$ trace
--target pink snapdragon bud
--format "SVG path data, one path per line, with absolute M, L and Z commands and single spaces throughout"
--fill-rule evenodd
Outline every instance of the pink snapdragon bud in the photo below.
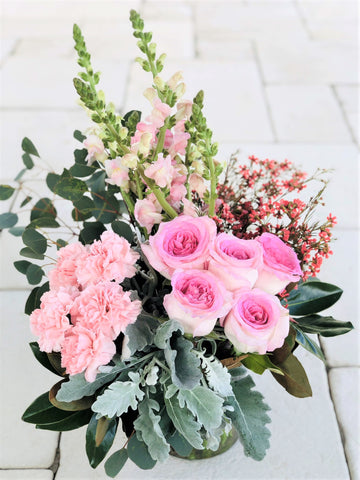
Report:
M 189 183 L 191 191 L 195 191 L 200 196 L 198 197 L 203 198 L 205 193 L 207 189 L 207 187 L 204 181 L 203 177 L 196 173 L 192 173 L 189 178 Z
M 148 198 L 146 198 L 141 200 L 139 199 L 136 201 L 134 211 L 135 218 L 140 225 L 146 229 L 148 233 L 150 233 L 154 225 L 161 223 L 162 219 L 162 208 L 160 204 L 156 201 L 155 203 Z
M 156 161 L 148 167 L 146 168 L 144 172 L 147 177 L 153 179 L 157 185 L 161 188 L 166 188 L 164 187 L 170 188 L 171 183 L 173 179 L 175 172 L 174 168 L 172 165 L 170 156 L 164 157 L 160 153 Z
M 171 114 L 171 107 L 168 105 L 162 102 L 159 98 L 155 98 L 153 102 L 153 109 L 150 116 L 147 118 L 147 122 L 148 121 L 157 128 L 161 128 L 164 124 L 165 119 Z
M 98 161 L 104 163 L 108 157 L 105 151 L 104 145 L 101 139 L 96 135 L 89 135 L 83 142 L 84 147 L 87 149 L 88 153 L 86 160 L 89 166 L 95 161 Z
M 109 178 L 105 179 L 107 183 L 119 186 L 120 188 L 124 188 L 125 192 L 129 190 L 129 182 L 128 167 L 124 163 L 123 158 L 118 158 L 114 159 L 105 161 L 105 167 L 106 173 Z

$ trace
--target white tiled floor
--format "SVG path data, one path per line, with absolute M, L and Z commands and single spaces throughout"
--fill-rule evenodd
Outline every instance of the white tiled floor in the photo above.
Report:
M 131 60 L 138 54 L 128 18 L 130 8 L 140 8 L 147 19 L 146 29 L 152 29 L 160 50 L 168 54 L 164 78 L 179 70 L 183 70 L 188 91 L 185 97 L 190 98 L 200 89 L 205 89 L 207 120 L 220 144 L 219 159 L 223 160 L 240 147 L 242 161 L 249 155 L 293 160 L 310 173 L 318 167 L 336 169 L 324 199 L 328 205 L 320 212 L 323 217 L 330 211 L 339 217 L 333 256 L 324 265 L 320 279 L 340 285 L 345 291 L 341 300 L 328 313 L 341 320 L 349 320 L 359 326 L 358 273 L 358 123 L 358 23 L 356 2 L 347 0 L 161 0 L 3 0 L 2 5 L 1 53 L 2 95 L 1 158 L 0 183 L 11 181 L 22 166 L 20 142 L 25 135 L 31 138 L 44 158 L 58 171 L 72 162 L 72 150 L 79 145 L 72 138 L 72 130 L 90 127 L 88 119 L 77 103 L 71 78 L 79 70 L 72 49 L 71 30 L 74 22 L 82 26 L 96 68 L 103 72 L 102 86 L 110 100 L 124 110 L 134 108 L 149 112 L 149 105 L 141 94 L 151 81 Z M 272 408 L 272 448 L 264 462 L 257 463 L 243 457 L 239 444 L 223 455 L 205 462 L 188 463 L 175 458 L 146 474 L 146 478 L 191 480 L 199 478 L 237 478 L 262 480 L 307 479 L 359 480 L 359 417 L 355 415 L 359 400 L 359 330 L 342 337 L 321 340 L 327 358 L 328 374 L 321 363 L 303 352 L 301 356 L 314 390 L 314 398 L 302 400 L 291 398 L 267 375 L 255 379 Z M 31 340 L 27 317 L 22 313 L 28 290 L 24 277 L 13 269 L 12 263 L 17 257 L 19 242 L 6 233 L 0 237 L 1 266 L 0 273 L 2 391 L 0 442 L 0 480 L 49 480 L 54 478 L 51 467 L 59 439 L 56 433 L 37 430 L 20 420 L 24 407 L 58 380 L 36 364 L 27 343 Z M 95 472 L 88 466 L 84 446 L 84 429 L 63 434 L 60 444 L 60 464 L 56 480 L 85 480 L 105 477 L 102 465 Z M 144 473 L 129 463 L 120 476 L 125 480 L 144 478 Z

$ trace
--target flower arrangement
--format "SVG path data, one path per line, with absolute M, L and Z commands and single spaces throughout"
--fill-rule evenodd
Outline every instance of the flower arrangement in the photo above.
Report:
M 192 101 L 181 99 L 186 89 L 179 72 L 165 82 L 160 76 L 166 56 L 156 56 L 156 46 L 138 13 L 131 11 L 130 17 L 142 56 L 137 59 L 144 70 L 152 73 L 153 85 L 144 92 L 153 109 L 144 122 L 138 110 L 120 116 L 97 87 L 101 75 L 93 70 L 81 30 L 74 25 L 75 48 L 82 71 L 73 81 L 81 103 L 95 124 L 85 135 L 75 130 L 74 137 L 83 145 L 74 151 L 75 163 L 61 173 L 47 172 L 45 180 L 51 196 L 37 198 L 28 185 L 29 173 L 41 168 L 41 157 L 28 137 L 22 141 L 24 168 L 15 179 L 17 186 L 0 185 L 0 199 L 12 201 L 8 212 L 0 215 L 0 226 L 24 241 L 21 255 L 32 260 L 45 261 L 47 265 L 25 260 L 15 261 L 15 268 L 26 276 L 30 285 L 39 285 L 45 275 L 49 280 L 32 290 L 25 306 L 32 332 L 39 339 L 29 345 L 39 363 L 62 379 L 32 403 L 22 418 L 42 429 L 65 431 L 87 425 L 86 452 L 93 469 L 104 459 L 120 427 L 129 438 L 122 449 L 110 455 L 104 466 L 109 477 L 115 477 L 129 458 L 141 468 L 148 469 L 174 455 L 189 458 L 200 458 L 223 452 L 239 437 L 246 455 L 256 460 L 263 459 L 269 446 L 268 408 L 248 372 L 261 374 L 268 369 L 279 384 L 296 397 L 311 396 L 311 389 L 304 369 L 294 353 L 298 345 L 325 361 L 320 345 L 307 334 L 334 336 L 351 330 L 353 324 L 318 315 L 341 298 L 342 289 L 316 279 L 323 258 L 331 254 L 329 244 L 335 220 L 330 214 L 325 223 L 311 223 L 311 214 L 319 203 L 326 184 L 322 170 L 310 177 L 287 161 L 261 160 L 251 156 L 248 165 L 240 166 L 234 154 L 226 167 L 214 159 L 218 149 L 203 113 L 204 92 L 200 91 Z M 293 196 L 303 190 L 311 180 L 323 182 L 320 192 L 306 203 Z M 59 215 L 56 206 L 59 198 L 72 203 L 70 222 Z M 19 218 L 14 209 L 24 212 L 30 208 L 30 224 L 16 227 Z

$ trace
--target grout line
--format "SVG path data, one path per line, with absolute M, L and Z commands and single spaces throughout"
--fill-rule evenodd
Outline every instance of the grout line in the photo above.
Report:
M 313 35 L 309 29 L 308 23 L 299 3 L 298 4 L 298 0 L 294 0 L 294 5 L 295 9 L 297 12 L 300 19 L 302 25 L 309 38 L 310 41 L 314 41 Z
M 196 26 L 196 7 L 192 2 L 190 5 L 192 15 L 191 16 L 192 25 L 193 31 L 193 40 L 194 56 L 195 60 L 200 58 L 199 49 L 199 43 L 198 32 Z
M 344 105 L 339 96 L 335 85 L 330 85 L 330 89 L 334 95 L 335 99 L 339 106 L 345 123 L 348 129 L 353 142 L 357 145 L 357 140 L 352 128 L 349 122 Z
M 53 463 L 49 469 L 53 472 L 53 480 L 55 480 L 60 464 L 60 460 L 61 456 L 60 451 L 60 445 L 62 433 L 60 432 L 59 434 L 57 447 L 56 449 Z

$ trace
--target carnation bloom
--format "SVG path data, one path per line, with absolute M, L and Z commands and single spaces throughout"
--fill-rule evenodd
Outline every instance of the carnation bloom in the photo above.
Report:
M 32 333 L 38 337 L 38 343 L 41 351 L 49 352 L 56 351 L 60 351 L 64 341 L 64 336 L 71 326 L 68 317 L 75 296 L 79 293 L 75 288 L 71 295 L 66 289 L 61 288 L 57 291 L 49 291 L 44 293 L 41 298 L 41 305 L 39 309 L 34 310 L 30 316 L 30 326 Z
M 88 286 L 75 300 L 70 312 L 73 325 L 81 325 L 89 330 L 96 333 L 101 332 L 108 337 L 115 340 L 121 332 L 125 332 L 126 327 L 130 324 L 135 322 L 141 310 L 141 302 L 138 300 L 131 301 L 130 297 L 131 292 L 124 292 L 121 286 L 113 282 L 103 282 Z
M 228 290 L 234 291 L 244 287 L 253 288 L 258 276 L 258 271 L 262 266 L 262 249 L 260 244 L 254 240 L 243 240 L 226 233 L 220 233 L 216 238 L 210 250 L 210 257 L 208 267 L 209 271 L 213 272 L 217 277 L 221 279 Z
M 95 333 L 81 325 L 77 325 L 66 332 L 65 339 L 61 353 L 61 364 L 69 375 L 74 375 L 85 371 L 85 379 L 89 382 L 94 382 L 99 367 L 108 364 L 116 352 L 116 346 L 112 340 L 101 332 Z
M 95 160 L 99 161 L 103 163 L 107 158 L 107 154 L 106 154 L 104 145 L 102 141 L 98 136 L 94 135 L 90 135 L 84 140 L 83 145 L 87 149 L 88 153 L 86 160 L 90 166 Z
M 48 276 L 51 290 L 57 290 L 61 288 L 79 287 L 79 282 L 76 273 L 77 261 L 87 256 L 87 248 L 79 242 L 76 242 L 59 249 L 57 253 L 58 258 L 56 267 L 48 272 Z
M 135 219 L 136 219 L 140 226 L 146 228 L 147 232 L 150 233 L 152 228 L 155 224 L 159 224 L 162 220 L 162 208 L 160 204 L 156 201 L 155 203 L 148 198 L 146 198 L 141 200 L 137 199 L 134 210 Z
M 107 176 L 106 182 L 110 184 L 119 186 L 121 188 L 128 190 L 129 179 L 128 170 L 128 165 L 127 167 L 121 157 L 114 159 L 105 161 L 105 168 Z
M 135 262 L 139 259 L 139 254 L 132 250 L 129 242 L 124 238 L 110 231 L 102 232 L 100 240 L 94 242 L 90 247 L 87 256 L 81 257 L 77 263 L 77 277 L 82 285 L 86 285 L 96 283 L 100 281 L 109 281 L 114 280 L 120 283 L 126 278 L 130 278 L 135 275 L 136 271 Z
M 263 268 L 259 271 L 259 275 L 257 280 L 255 286 L 271 294 L 276 294 L 280 292 L 290 283 L 299 281 L 302 274 L 300 263 L 294 250 L 283 242 L 280 238 L 275 235 L 269 233 L 265 233 L 255 239 L 261 244 L 263 251 Z
M 226 290 L 222 282 L 211 273 L 205 270 L 196 270 L 178 270 L 173 274 L 171 282 L 173 288 L 172 292 L 164 297 L 164 306 L 170 318 L 179 322 L 183 327 L 185 333 L 189 333 L 195 336 L 200 336 L 209 334 L 212 330 L 218 318 L 222 317 L 228 313 L 231 307 L 232 294 Z
M 239 353 L 256 352 L 262 355 L 268 351 L 272 351 L 282 346 L 285 339 L 289 331 L 289 312 L 281 304 L 278 298 L 263 291 L 256 288 L 252 290 L 245 290 L 240 293 L 237 302 L 223 322 L 225 334 Z
M 173 178 L 175 173 L 175 169 L 172 165 L 170 155 L 164 158 L 162 154 L 159 154 L 157 160 L 144 170 L 145 175 L 149 178 L 154 180 L 156 184 L 161 188 L 170 187 Z
M 187 215 L 182 215 L 168 222 L 161 223 L 156 234 L 149 238 L 149 244 L 142 244 L 142 249 L 151 265 L 165 277 L 170 279 L 175 269 L 194 269 L 192 268 L 204 269 L 209 255 L 209 249 L 216 235 L 216 225 L 214 221 L 207 216 L 194 218 Z

